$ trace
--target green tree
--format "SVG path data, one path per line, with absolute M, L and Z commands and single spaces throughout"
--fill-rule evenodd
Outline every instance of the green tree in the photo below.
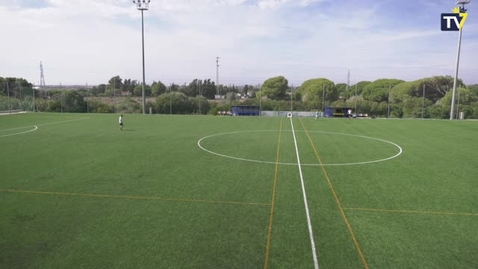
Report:
M 11 97 L 19 99 L 23 99 L 25 96 L 29 96 L 33 95 L 33 85 L 26 80 L 22 78 L 8 77 L 4 78 L 0 77 L 0 95 L 10 96 Z M 8 88 L 9 91 L 7 93 L 7 88 Z M 7 83 L 8 83 L 8 87 L 7 87 Z
M 375 81 L 366 85 L 363 89 L 362 93 L 361 94 L 365 100 L 367 100 L 375 102 L 387 102 L 388 100 L 389 92 L 390 88 L 395 86 L 396 85 L 401 83 L 405 81 L 402 80 L 394 79 L 379 79 Z
M 191 97 L 190 99 L 194 107 L 194 112 L 200 114 L 207 114 L 207 113 L 210 109 L 210 105 L 207 99 L 203 96 L 198 96 L 194 97 Z
M 228 103 L 230 104 L 237 99 L 236 94 L 237 93 L 235 93 L 231 91 L 231 92 L 226 93 L 226 96 L 225 97 Z
M 201 80 L 195 79 L 189 83 L 190 84 L 184 87 L 180 87 L 179 91 L 189 97 L 194 97 L 198 95 L 199 93 L 200 84 L 203 82 L 199 81 Z
M 215 99 L 216 91 L 217 91 L 216 87 L 215 82 L 211 81 L 211 79 L 207 79 L 203 81 L 203 82 L 200 89 L 201 95 L 207 98 L 208 99 Z
M 108 81 L 108 85 L 111 89 L 120 90 L 123 88 L 123 81 L 120 76 L 115 76 L 109 79 L 111 80 Z
M 166 86 L 160 81 L 156 82 L 153 82 L 151 89 L 152 95 L 157 97 L 158 96 L 166 92 Z
M 142 85 L 140 84 L 141 85 L 137 85 L 134 89 L 134 96 L 142 96 Z M 146 98 L 147 96 L 151 96 L 151 87 L 147 85 L 145 85 L 145 94 Z
M 172 83 L 169 88 L 171 89 L 168 89 L 172 92 L 179 91 L 180 86 L 178 84 Z
M 115 110 L 118 113 L 137 113 L 141 112 L 141 105 L 136 101 L 130 98 L 126 98 L 126 99 L 122 101 L 116 105 Z M 149 111 L 149 109 L 147 109 L 145 110 Z
M 81 113 L 86 112 L 86 103 L 84 100 L 84 98 L 79 92 L 75 91 L 66 91 L 63 96 L 63 103 L 62 101 L 63 111 L 66 112 Z
M 453 89 L 454 78 L 453 77 L 448 75 L 449 76 L 435 76 L 430 78 L 424 79 L 428 82 L 430 89 L 431 87 L 435 92 L 441 96 L 439 97 L 444 97 L 449 91 Z M 458 78 L 457 83 L 457 87 L 463 87 L 465 86 L 462 80 Z
M 161 114 L 170 114 L 170 103 L 171 105 L 171 109 L 173 114 L 189 114 L 193 112 L 193 104 L 190 98 L 187 97 L 184 93 L 178 92 L 174 92 L 170 93 L 166 93 L 161 95 L 156 98 L 155 111 Z
M 469 88 L 474 95 L 478 96 L 478 84 L 473 84 L 475 85 L 468 85 L 467 88 Z
M 106 85 L 105 84 L 101 84 L 97 86 L 94 86 L 91 90 L 91 92 L 93 96 L 97 96 L 105 93 L 106 89 Z
M 346 83 L 338 83 L 340 84 L 336 84 L 335 86 L 339 96 L 339 98 L 347 99 L 346 95 L 347 93 L 348 88 Z
M 265 81 L 262 85 L 261 92 L 262 90 L 262 95 L 272 100 L 280 100 L 285 98 L 286 96 L 286 92 L 289 87 L 288 85 L 288 81 L 285 77 L 281 76 L 277 76 L 277 77 L 270 78 Z
M 121 90 L 124 91 L 130 92 L 133 96 L 134 94 L 134 88 L 138 85 L 140 84 L 137 80 L 125 79 L 122 86 Z
M 297 91 L 301 96 L 303 102 L 307 102 L 308 106 L 310 106 L 312 110 L 320 109 L 324 109 L 323 105 L 325 100 L 326 105 L 330 102 L 336 101 L 338 98 L 338 93 L 336 89 L 335 84 L 331 81 L 327 79 L 323 78 L 318 78 L 314 79 L 310 79 L 306 81 L 301 85 L 299 90 Z

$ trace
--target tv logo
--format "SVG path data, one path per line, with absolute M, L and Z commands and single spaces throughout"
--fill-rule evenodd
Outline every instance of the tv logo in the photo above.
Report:
M 460 7 L 455 7 L 452 11 L 454 12 L 452 13 L 442 13 L 441 16 L 441 30 L 444 31 L 459 31 L 463 26 L 467 18 L 468 14 L 464 11 L 459 8 Z

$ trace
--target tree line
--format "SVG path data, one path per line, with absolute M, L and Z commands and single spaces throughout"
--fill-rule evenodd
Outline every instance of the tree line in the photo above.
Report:
M 210 79 L 194 79 L 190 83 L 165 85 L 159 80 L 145 86 L 146 106 L 147 112 L 151 108 L 154 113 L 163 114 L 215 114 L 219 111 L 229 111 L 233 105 L 258 105 L 263 110 L 289 111 L 292 105 L 294 111 L 321 111 L 326 107 L 350 107 L 357 113 L 366 113 L 374 117 L 413 118 L 431 118 L 444 119 L 449 118 L 453 81 L 452 76 L 435 76 L 414 81 L 405 81 L 397 79 L 380 79 L 373 81 L 361 81 L 353 85 L 342 83 L 336 84 L 327 78 L 316 78 L 307 80 L 298 87 L 291 87 L 284 75 L 267 79 L 260 85 L 253 86 L 217 85 Z M 107 83 L 89 88 L 84 87 L 73 90 L 49 89 L 35 90 L 32 84 L 21 78 L 0 78 L 0 110 L 17 109 L 33 110 L 33 96 L 35 96 L 35 110 L 49 112 L 132 113 L 141 113 L 142 85 L 137 80 L 123 79 L 119 76 L 113 76 Z M 478 118 L 478 85 L 465 85 L 462 80 L 458 80 L 456 97 L 457 105 L 457 112 L 463 112 L 465 118 Z M 219 100 L 214 98 L 218 92 L 223 98 Z M 117 98 L 118 102 L 111 103 L 111 98 Z

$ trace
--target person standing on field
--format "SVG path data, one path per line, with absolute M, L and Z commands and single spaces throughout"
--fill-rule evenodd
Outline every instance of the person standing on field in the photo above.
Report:
M 122 131 L 123 127 L 124 123 L 123 125 L 123 115 L 120 115 L 119 119 L 120 131 Z

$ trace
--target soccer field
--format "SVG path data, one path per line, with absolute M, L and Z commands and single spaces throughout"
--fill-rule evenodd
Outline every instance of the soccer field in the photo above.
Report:
M 0 116 L 0 268 L 334 268 L 478 268 L 478 121 L 335 119 L 252 117 L 125 115 L 123 132 L 119 130 L 118 115 L 109 114 L 29 114 Z

